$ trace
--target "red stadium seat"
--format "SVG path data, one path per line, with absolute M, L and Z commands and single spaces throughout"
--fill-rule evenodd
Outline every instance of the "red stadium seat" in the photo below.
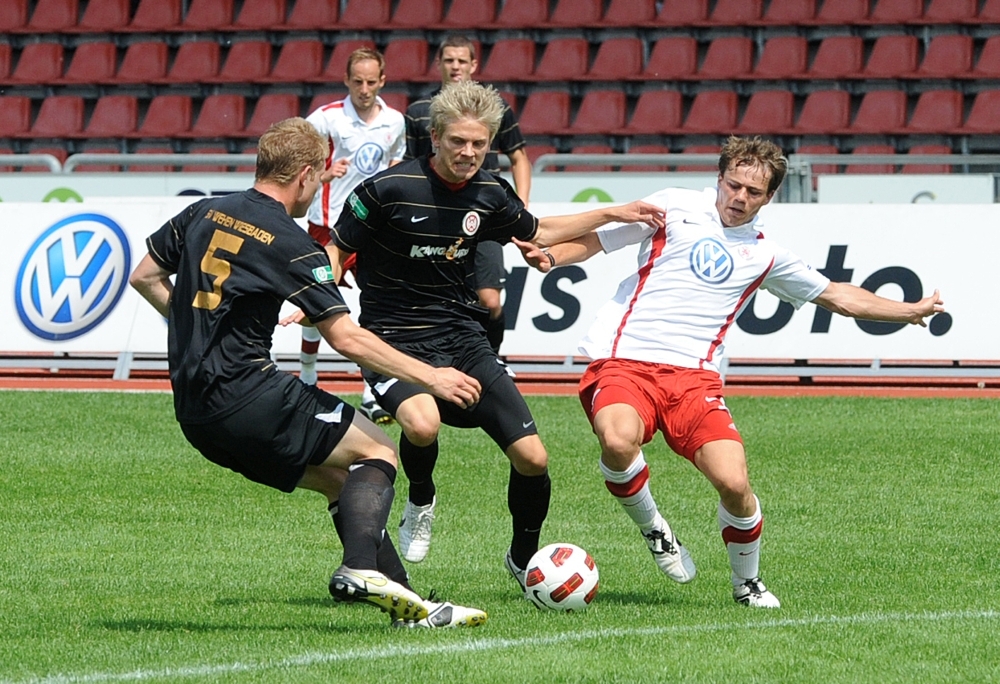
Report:
M 717 0 L 709 17 L 709 23 L 725 26 L 742 25 L 757 22 L 761 19 L 763 11 L 763 0 Z
M 901 173 L 906 174 L 944 174 L 951 173 L 953 167 L 949 164 L 938 164 L 908 163 L 902 167 Z M 950 147 L 946 145 L 918 145 L 910 148 L 908 154 L 951 154 L 952 152 Z
M 728 90 L 720 91 L 702 91 L 695 96 L 690 109 L 681 127 L 685 133 L 702 133 L 731 134 L 735 129 L 737 124 L 738 98 L 736 93 Z
M 407 28 L 421 29 L 441 23 L 443 12 L 442 0 L 400 0 L 392 16 L 389 27 L 394 29 Z
M 233 0 L 190 0 L 187 11 L 181 24 L 181 28 L 187 31 L 206 31 L 219 29 L 230 26 L 233 19 Z
M 130 172 L 141 172 L 162 173 L 174 171 L 174 167 L 168 165 L 154 164 L 130 164 L 128 168 Z M 172 154 L 173 150 L 169 147 L 161 146 L 149 146 L 140 144 L 134 151 L 135 155 L 158 154 Z
M 138 122 L 138 103 L 136 97 L 128 95 L 109 95 L 98 98 L 90 118 L 83 132 L 84 136 L 91 138 L 115 138 L 128 136 L 136 131 Z
M 995 135 L 1000 132 L 1000 121 L 998 121 L 997 113 L 1000 109 L 1000 90 L 985 90 L 979 92 L 976 96 L 968 116 L 960 132 L 967 133 L 989 133 Z
M 822 3 L 817 13 L 816 22 L 820 24 L 836 25 L 847 24 L 847 25 L 861 23 L 867 20 L 869 12 L 869 0 L 837 0 L 833 2 L 826 1 Z
M 286 16 L 286 0 L 244 0 L 243 6 L 233 25 L 235 28 L 253 30 L 272 30 L 284 24 Z
M 796 151 L 797 154 L 837 154 L 838 150 L 834 145 L 820 144 L 815 145 L 800 145 Z M 832 164 L 812 164 L 811 171 L 814 176 L 813 183 L 814 190 L 816 186 L 815 179 L 815 174 L 830 174 L 837 173 L 837 166 Z
M 224 163 L 216 164 L 191 163 L 182 165 L 181 171 L 189 173 L 225 173 L 229 171 L 229 165 Z M 216 144 L 204 144 L 195 142 L 188 146 L 187 153 L 195 155 L 221 155 L 228 154 L 228 150 L 224 146 Z
M 31 143 L 28 147 L 28 154 L 48 154 L 56 158 L 60 163 L 64 163 L 68 156 L 67 150 L 61 146 L 54 146 L 50 143 Z M 21 169 L 25 172 L 50 172 L 49 166 L 26 166 Z
M 55 43 L 30 43 L 24 46 L 19 59 L 11 75 L 10 81 L 16 84 L 45 84 L 57 81 L 62 78 L 64 53 L 62 45 Z
M 168 81 L 175 83 L 196 83 L 210 81 L 214 79 L 218 73 L 220 64 L 220 45 L 213 41 L 202 40 L 189 42 L 181 44 L 177 52 L 173 63 L 168 73 Z
M 270 74 L 262 81 L 269 82 L 279 82 L 314 81 L 320 79 L 323 68 L 323 44 L 318 40 L 286 40 L 282 46 L 277 60 Z
M 765 43 L 759 59 L 752 73 L 753 77 L 759 79 L 777 79 L 800 78 L 804 77 L 806 72 L 808 56 L 808 46 L 805 38 L 797 36 L 780 36 L 769 39 Z
M 871 54 L 862 73 L 863 78 L 899 78 L 912 75 L 916 71 L 918 60 L 918 42 L 916 37 L 905 35 L 880 36 L 874 43 Z
M 973 41 L 971 37 L 957 34 L 938 35 L 931 40 L 924 57 L 915 75 L 920 78 L 963 78 L 969 76 L 972 68 Z
M 27 23 L 29 12 L 29 5 L 28 0 L 6 0 L 4 4 L 4 9 L 0 14 L 0 32 L 15 32 L 23 30 Z
M 644 77 L 660 80 L 673 80 L 694 78 L 698 66 L 697 53 L 697 43 L 693 37 L 663 37 L 654 43 L 648 60 L 643 73 Z
M 73 84 L 98 83 L 109 83 L 114 82 L 117 63 L 117 50 L 114 44 L 109 42 L 81 43 L 77 48 L 61 82 Z
M 530 162 L 534 164 L 539 157 L 546 154 L 554 154 L 559 151 L 552 145 L 525 145 L 525 150 Z
M 632 115 L 622 133 L 631 135 L 642 134 L 666 134 L 679 132 L 681 128 L 683 112 L 683 101 L 681 93 L 676 90 L 655 89 L 642 92 L 637 99 Z
M 251 117 L 245 131 L 245 135 L 256 138 L 262 135 L 268 128 L 272 124 L 285 119 L 301 115 L 298 95 L 288 93 L 286 94 L 265 94 L 258 99 Z
M 603 0 L 559 0 L 549 19 L 549 23 L 555 26 L 576 27 L 601 26 Z
M 859 77 L 862 69 L 863 51 L 862 39 L 854 36 L 832 36 L 822 40 L 812 64 L 807 73 L 809 77 L 824 79 L 851 78 Z
M 94 163 L 87 163 L 85 164 L 77 164 L 74 168 L 74 173 L 118 173 L 122 171 L 122 164 Z M 117 148 L 98 144 L 94 145 L 86 143 L 81 151 L 87 154 L 116 154 L 120 152 Z
M 453 0 L 441 24 L 451 29 L 467 29 L 489 27 L 493 24 L 496 16 L 496 5 L 495 0 Z
M 625 127 L 626 109 L 626 101 L 625 92 L 618 90 L 601 90 L 589 90 L 584 96 L 571 127 L 571 133 L 576 134 L 608 134 Z
M 706 23 L 708 18 L 708 0 L 664 0 L 653 24 L 664 26 L 687 26 Z
M 601 42 L 594 60 L 586 76 L 591 79 L 613 81 L 640 77 L 643 67 L 643 42 L 637 38 L 625 37 L 623 38 L 610 38 Z
M 534 78 L 540 80 L 562 81 L 577 80 L 583 77 L 587 72 L 589 64 L 589 45 L 584 38 L 554 38 L 549 41 L 534 73 Z
M 792 26 L 812 21 L 816 12 L 816 0 L 771 0 L 761 23 L 772 25 L 787 25 Z
M 933 133 L 952 134 L 962 126 L 963 116 L 964 98 L 960 92 L 953 90 L 934 90 L 921 93 L 918 99 L 912 115 L 906 127 L 908 132 L 915 133 Z
M 747 107 L 735 132 L 746 134 L 780 134 L 789 133 L 793 130 L 794 110 L 794 96 L 789 90 L 766 90 L 754 92 L 748 100 Z
M 670 150 L 667 146 L 656 144 L 646 144 L 644 145 L 634 145 L 629 147 L 628 154 L 640 155 L 669 154 Z M 627 172 L 660 173 L 669 171 L 669 166 L 665 165 L 641 164 L 635 163 L 621 166 L 620 171 Z
M 428 79 L 429 47 L 425 39 L 421 38 L 396 39 L 387 45 L 384 51 L 386 63 L 386 72 L 388 80 L 393 82 L 408 81 L 422 81 Z M 439 73 L 430 72 L 436 81 L 440 77 Z
M 341 92 L 325 92 L 314 95 L 310 102 L 306 111 L 308 115 L 322 107 L 332 103 L 341 101 L 348 97 L 348 93 L 346 90 Z
M 799 134 L 830 134 L 842 131 L 848 128 L 850 119 L 850 96 L 846 91 L 836 90 L 814 91 L 808 95 L 805 100 L 795 126 L 795 132 Z
M 515 93 L 505 90 L 500 90 L 499 93 L 501 97 L 515 115 L 518 113 L 519 109 L 517 97 Z
M 327 0 L 295 0 L 285 24 L 285 28 L 294 29 L 328 29 L 336 24 L 338 19 L 338 3 Z
M 569 126 L 570 106 L 570 96 L 568 91 L 534 90 L 528 96 L 524 104 L 519 121 L 520 128 L 525 135 L 548 134 L 561 134 L 566 133 Z
M 852 174 L 889 174 L 893 173 L 895 168 L 893 164 L 853 164 L 847 163 L 845 173 Z M 852 154 L 895 154 L 895 149 L 889 145 L 863 145 L 855 147 L 852 151 Z
M 154 83 L 164 81 L 167 75 L 168 53 L 168 48 L 166 44 L 159 40 L 133 43 L 127 48 L 115 78 L 118 83 Z
M 479 73 L 479 77 L 485 81 L 513 81 L 522 80 L 533 75 L 535 68 L 535 44 L 533 40 L 527 39 L 501 39 L 496 42 L 491 49 L 489 59 Z
M 82 132 L 84 120 L 84 102 L 82 97 L 76 96 L 61 95 L 46 97 L 42 102 L 41 107 L 30 131 L 30 135 L 34 137 L 61 138 L 73 137 Z
M 977 5 L 977 0 L 931 0 L 925 11 L 921 20 L 926 23 L 966 23 L 975 20 Z
M 571 154 L 612 154 L 613 150 L 610 146 L 597 144 L 574 146 L 571 150 Z M 568 165 L 563 168 L 563 172 L 601 172 L 606 173 L 612 170 L 611 165 L 588 165 L 580 164 L 578 165 Z
M 409 103 L 409 99 L 406 93 L 390 91 L 382 91 L 379 95 L 388 106 L 393 109 L 402 113 L 406 111 Z
M 97 32 L 118 31 L 129 25 L 130 17 L 130 0 L 89 0 L 77 27 L 78 30 L 86 32 Z
M 271 64 L 271 43 L 261 40 L 233 42 L 223 66 L 213 81 L 231 83 L 250 83 L 264 81 L 270 72 Z
M 8 138 L 15 137 L 29 132 L 31 123 L 31 99 L 25 96 L 18 96 L 0 95 L 0 138 Z
M 680 165 L 675 169 L 679 172 L 695 172 L 708 173 L 717 169 L 717 162 L 713 161 L 709 163 L 704 163 Z M 682 149 L 682 154 L 707 154 L 718 155 L 720 151 L 719 145 L 690 145 Z
M 154 97 L 150 102 L 142 122 L 133 137 L 145 138 L 172 138 L 188 131 L 191 127 L 192 115 L 192 101 L 190 96 L 165 94 Z
M 154 31 L 175 29 L 179 26 L 181 19 L 181 0 L 140 0 L 128 29 L 139 31 Z
M 250 163 L 250 164 L 235 166 L 235 172 L 240 173 L 254 173 L 256 169 L 255 163 Z M 252 154 L 256 155 L 259 151 L 255 140 L 253 143 L 249 144 L 241 150 L 241 154 Z
M 976 21 L 980 23 L 991 23 L 995 24 L 1000 23 L 1000 0 L 985 0 L 978 10 L 976 17 Z
M 631 27 L 653 22 L 656 18 L 655 0 L 611 0 L 603 18 L 602 23 L 608 26 L 626 26 Z
M 905 128 L 907 111 L 907 97 L 905 92 L 898 90 L 880 90 L 868 92 L 864 95 L 856 115 L 850 127 L 850 132 L 854 134 L 886 134 L 896 132 L 900 132 Z
M 27 26 L 28 31 L 41 33 L 52 32 L 57 32 L 75 28 L 78 20 L 79 5 L 78 0 L 38 0 Z
M 505 0 L 502 4 L 494 23 L 497 27 L 508 28 L 536 28 L 548 22 L 549 16 L 548 0 Z
M 365 39 L 338 40 L 320 78 L 323 82 L 342 83 L 345 78 L 348 59 L 355 50 L 366 47 L 374 50 L 375 46 L 373 41 Z
M 215 138 L 224 137 L 239 137 L 244 135 L 246 120 L 246 103 L 243 95 L 227 94 L 208 95 L 203 101 L 200 111 L 195 122 L 187 133 L 177 134 L 181 137 Z
M 6 43 L 2 43 L 0 46 L 0 81 L 5 81 L 10 74 L 11 63 L 12 59 L 12 52 L 10 44 Z
M 923 0 L 878 0 L 870 13 L 869 20 L 874 23 L 887 24 L 899 24 L 914 21 L 920 19 L 923 13 Z
M 339 26 L 347 28 L 372 29 L 385 27 L 389 23 L 390 17 L 390 0 L 349 0 L 339 20 Z
M 971 72 L 971 76 L 975 78 L 1000 78 L 1000 35 L 995 35 L 986 39 L 981 50 L 979 58 Z
M 698 77 L 704 79 L 729 79 L 749 77 L 753 66 L 753 46 L 750 38 L 733 36 L 717 38 L 711 41 L 703 62 L 697 73 Z

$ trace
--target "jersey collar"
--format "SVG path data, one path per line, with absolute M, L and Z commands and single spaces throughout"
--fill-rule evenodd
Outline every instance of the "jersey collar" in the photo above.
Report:
M 370 128 L 374 128 L 383 124 L 383 120 L 388 107 L 384 100 L 380 96 L 376 96 L 376 101 L 380 107 L 379 112 L 370 124 L 361 120 L 351 100 L 350 95 L 343 100 L 343 107 L 345 115 L 355 124 Z

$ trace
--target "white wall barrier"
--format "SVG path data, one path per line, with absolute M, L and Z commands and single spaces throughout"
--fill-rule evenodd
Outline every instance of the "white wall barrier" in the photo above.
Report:
M 1000 288 L 989 264 L 1000 251 L 1000 205 L 770 205 L 763 210 L 764 232 L 834 278 L 868 287 L 887 297 L 912 300 L 940 288 L 949 312 L 933 318 L 927 328 L 859 322 L 830 314 L 809 304 L 797 312 L 763 292 L 730 329 L 727 351 L 730 357 L 768 359 L 881 359 L 980 360 L 998 358 L 999 323 L 993 310 Z M 195 198 L 189 196 L 134 199 L 96 199 L 78 203 L 0 203 L 0 230 L 5 248 L 0 253 L 0 352 L 165 353 L 166 324 L 127 284 L 127 274 L 145 253 L 144 238 Z M 509 355 L 570 356 L 601 304 L 613 294 L 619 281 L 635 266 L 635 248 L 542 275 L 524 265 L 515 247 L 508 245 L 506 307 L 509 330 L 502 350 Z M 275 337 L 275 350 L 284 355 L 298 352 L 298 329 L 279 329 Z M 531 208 L 538 215 L 579 211 L 594 205 L 537 203 Z M 356 309 L 357 291 L 347 290 L 345 299 Z

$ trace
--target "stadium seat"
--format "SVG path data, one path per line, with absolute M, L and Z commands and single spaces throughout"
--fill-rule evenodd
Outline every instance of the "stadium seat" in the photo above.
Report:
M 388 27 L 394 29 L 404 29 L 408 28 L 421 29 L 438 24 L 443 20 L 443 7 L 442 0 L 399 0 Z
M 731 134 L 735 129 L 737 124 L 738 98 L 737 93 L 727 90 L 719 91 L 702 91 L 695 96 L 687 115 L 681 127 L 682 131 L 686 133 L 702 133 Z
M 121 164 L 98 163 L 93 163 L 79 164 L 74 167 L 74 173 L 118 173 L 122 171 Z M 81 152 L 87 154 L 116 154 L 120 152 L 117 148 L 109 146 L 105 144 L 84 144 L 83 148 Z
M 244 0 L 241 10 L 233 24 L 234 28 L 252 30 L 271 30 L 284 25 L 286 16 L 286 0 Z
M 643 67 L 643 44 L 640 39 L 629 37 L 610 38 L 601 42 L 593 63 L 587 73 L 588 79 L 614 81 L 640 77 Z
M 921 18 L 923 11 L 923 0 L 878 0 L 871 11 L 869 17 L 869 22 L 892 25 L 915 21 Z
M 479 77 L 485 81 L 516 81 L 525 79 L 534 73 L 535 65 L 535 44 L 533 40 L 527 39 L 500 39 L 492 47 L 489 58 L 484 67 L 479 71 Z
M 976 22 L 981 23 L 985 23 L 1000 24 L 1000 0 L 985 0 L 979 9 L 976 15 Z
M 147 138 L 172 138 L 188 131 L 191 127 L 192 113 L 192 101 L 190 96 L 165 94 L 156 96 L 150 101 L 144 117 L 136 133 L 130 137 Z
M 178 137 L 215 138 L 226 137 L 239 137 L 244 135 L 246 120 L 246 101 L 242 95 L 230 94 L 216 94 L 207 96 L 203 101 L 197 118 L 189 131 L 185 133 L 179 133 Z
M 689 26 L 697 24 L 704 24 L 708 18 L 708 0 L 663 0 L 661 7 L 653 23 L 660 26 Z
M 587 73 L 589 64 L 589 45 L 584 38 L 554 38 L 549 40 L 532 78 L 543 81 L 567 81 L 580 79 Z
M 41 107 L 30 130 L 30 136 L 35 137 L 58 138 L 73 137 L 82 132 L 84 121 L 84 102 L 82 97 L 67 95 L 47 96 L 42 102 Z
M 349 0 L 339 20 L 339 28 L 374 29 L 385 27 L 390 21 L 390 0 Z
M 821 144 L 814 145 L 800 145 L 796 151 L 797 154 L 837 154 L 838 150 L 835 145 Z M 832 174 L 837 173 L 837 166 L 833 164 L 811 164 L 811 170 L 813 177 L 813 187 L 815 190 L 816 184 L 815 174 Z
M 0 33 L 13 32 L 17 32 L 23 30 L 27 23 L 29 12 L 29 5 L 28 0 L 5 0 L 4 7 L 4 11 L 0 13 Z
M 254 40 L 232 43 L 227 57 L 217 76 L 210 80 L 214 82 L 235 83 L 250 83 L 264 81 L 270 72 L 271 64 L 271 44 L 263 40 Z
M 499 94 L 504 101 L 516 116 L 519 112 L 519 108 L 517 96 L 514 92 L 506 90 L 499 90 Z
M 137 172 L 160 173 L 170 172 L 174 170 L 173 166 L 160 164 L 130 164 L 128 167 L 129 172 Z M 132 152 L 137 155 L 156 154 L 172 154 L 174 151 L 169 147 L 158 145 L 140 145 Z
M 297 117 L 301 115 L 299 99 L 297 95 L 289 93 L 274 93 L 263 95 L 258 99 L 249 122 L 245 131 L 246 136 L 257 138 L 264 133 L 271 124 L 292 117 Z
M 559 0 L 549 18 L 549 23 L 554 26 L 567 27 L 588 27 L 601 25 L 603 4 L 602 0 Z
M 547 23 L 549 16 L 548 0 L 505 0 L 501 5 L 498 13 L 494 22 L 495 26 L 501 28 L 536 28 Z
M 326 0 L 295 0 L 290 13 L 285 23 L 285 28 L 292 29 L 327 29 L 337 24 L 338 16 L 338 9 L 339 3 Z
M 717 0 L 709 16 L 709 23 L 722 26 L 736 26 L 754 23 L 761 19 L 763 12 L 763 0 Z
M 386 72 L 388 80 L 393 82 L 412 81 L 425 81 L 432 77 L 439 81 L 440 75 L 436 70 L 429 72 L 428 68 L 429 62 L 429 46 L 424 38 L 395 39 L 385 47 L 384 54 L 386 62 Z
M 713 160 L 709 163 L 689 164 L 677 166 L 676 171 L 681 172 L 691 172 L 710 173 L 717 169 L 717 162 Z M 685 146 L 682 150 L 682 154 L 707 154 L 718 155 L 721 148 L 717 145 L 691 145 Z
M 311 100 L 306 111 L 306 115 L 310 114 L 320 108 L 328 104 L 344 100 L 348 95 L 347 91 L 339 92 L 325 92 L 314 95 Z
M 29 133 L 31 122 L 31 99 L 25 96 L 0 95 L 0 138 L 10 138 Z
M 117 50 L 114 44 L 109 42 L 92 42 L 79 44 L 75 51 L 63 77 L 59 82 L 70 84 L 84 84 L 89 83 L 100 84 L 114 82 L 117 63 Z
M 217 42 L 205 40 L 189 42 L 182 43 L 178 49 L 173 63 L 168 73 L 168 81 L 174 83 L 195 83 L 212 81 L 218 73 L 220 65 L 220 47 Z
M 698 66 L 697 51 L 697 44 L 694 38 L 678 36 L 661 38 L 654 43 L 643 73 L 646 78 L 661 80 L 693 79 Z
M 919 78 L 964 78 L 969 76 L 972 69 L 973 39 L 969 36 L 956 34 L 937 35 L 930 41 L 925 55 L 915 75 Z
M 208 144 L 193 142 L 187 146 L 187 153 L 197 155 L 222 155 L 230 153 L 225 146 L 214 144 Z M 190 173 L 225 173 L 229 171 L 229 165 L 224 163 L 218 164 L 182 164 L 180 171 Z
M 88 122 L 83 132 L 84 136 L 90 138 L 117 138 L 129 136 L 136 131 L 138 122 L 138 103 L 136 97 L 129 95 L 106 95 L 98 99 Z
M 977 0 L 930 0 L 930 3 L 925 10 L 922 19 L 923 23 L 966 23 L 975 20 L 977 5 Z
M 826 1 L 821 4 L 816 16 L 816 23 L 827 25 L 848 25 L 861 23 L 867 20 L 870 8 L 868 0 L 837 0 L 832 2 Z
M 133 83 L 137 84 L 162 82 L 167 78 L 168 50 L 167 44 L 159 40 L 131 43 L 126 50 L 121 64 L 115 77 L 117 84 Z
M 379 95 L 389 107 L 403 113 L 406 111 L 409 103 L 409 97 L 405 92 L 389 91 L 382 91 Z
M 910 163 L 904 165 L 901 169 L 901 173 L 906 174 L 944 174 L 951 173 L 952 166 L 948 164 L 936 164 Z M 917 145 L 910 148 L 908 154 L 952 154 L 951 148 L 946 145 Z
M 932 90 L 921 93 L 906 128 L 909 133 L 932 133 L 951 134 L 961 127 L 963 120 L 964 99 L 962 93 L 954 90 Z
M 781 134 L 790 133 L 793 129 L 794 117 L 794 96 L 789 90 L 763 90 L 754 92 L 749 99 L 744 113 L 735 131 L 744 134 Z
M 729 79 L 749 77 L 753 66 L 753 46 L 750 38 L 733 36 L 717 38 L 711 41 L 703 61 L 697 72 L 697 77 L 701 79 Z
M 256 167 L 255 163 L 250 163 L 248 164 L 236 166 L 234 170 L 237 173 L 255 173 Z M 241 154 L 252 154 L 256 155 L 259 151 L 255 140 L 240 151 Z
M 299 81 L 309 82 L 318 80 L 321 76 L 323 68 L 323 44 L 318 40 L 302 39 L 304 40 L 286 40 L 282 46 L 273 68 L 268 76 L 260 80 L 264 82 L 293 83 Z
M 12 51 L 9 43 L 0 43 L 0 82 L 6 81 L 10 74 L 11 63 L 12 59 Z
M 59 32 L 72 29 L 76 27 L 78 19 L 79 4 L 78 0 L 38 0 L 26 28 L 31 32 L 46 33 Z
M 495 0 L 453 0 L 443 19 L 442 24 L 449 29 L 466 29 L 490 27 L 494 22 L 496 15 L 496 5 Z
M 765 42 L 759 59 L 752 73 L 753 77 L 757 79 L 782 79 L 801 78 L 805 76 L 808 60 L 808 46 L 805 38 L 797 36 L 779 36 L 770 39 Z
M 795 125 L 795 132 L 800 135 L 807 134 L 830 134 L 842 131 L 848 127 L 850 119 L 850 96 L 846 91 L 838 90 L 813 91 L 806 97 Z
M 632 27 L 652 23 L 656 18 L 655 0 L 611 0 L 602 19 L 603 24 L 609 26 L 623 26 Z
M 570 96 L 568 91 L 542 90 L 533 90 L 528 96 L 523 106 L 519 120 L 519 125 L 524 135 L 549 134 L 565 134 L 569 126 L 570 106 Z
M 859 78 L 862 69 L 863 51 L 862 39 L 854 36 L 831 36 L 822 40 L 807 74 L 811 78 L 827 79 L 850 78 Z
M 45 84 L 57 81 L 62 78 L 64 53 L 62 45 L 57 43 L 47 42 L 43 43 L 29 43 L 22 48 L 20 56 L 9 80 L 16 84 Z
M 642 144 L 630 146 L 627 153 L 636 155 L 669 154 L 670 150 L 667 146 L 658 144 Z M 620 171 L 627 172 L 660 173 L 669 171 L 669 166 L 665 165 L 641 164 L 631 164 L 620 166 Z
M 978 59 L 974 67 L 971 72 L 971 76 L 975 78 L 980 78 L 995 79 L 1000 78 L 1000 34 L 988 37 L 984 43 Z
M 959 132 L 966 133 L 984 133 L 997 134 L 1000 130 L 1000 123 L 998 123 L 997 113 L 1000 109 L 1000 90 L 984 90 L 977 94 L 964 124 Z
M 907 111 L 907 94 L 900 90 L 879 90 L 867 92 L 863 97 L 850 129 L 851 134 L 886 134 L 900 132 L 905 128 Z
M 572 147 L 571 154 L 612 154 L 613 150 L 609 145 L 593 144 L 588 145 L 581 145 Z M 587 172 L 594 173 L 598 172 L 607 173 L 612 170 L 612 166 L 608 165 L 589 165 L 580 164 L 576 165 L 568 165 L 563 168 L 563 172 Z
M 128 29 L 139 31 L 155 31 L 176 29 L 179 25 L 181 20 L 181 0 L 140 0 Z
M 816 0 L 771 0 L 760 23 L 769 25 L 792 26 L 813 21 L 816 11 Z
M 676 90 L 655 89 L 642 92 L 637 99 L 632 115 L 622 133 L 630 135 L 655 134 L 667 134 L 680 132 L 683 113 L 683 101 L 681 93 Z
M 373 41 L 366 39 L 351 39 L 338 41 L 320 77 L 321 81 L 329 83 L 343 83 L 345 78 L 348 59 L 355 50 L 365 47 L 374 49 L 375 45 Z
M 76 29 L 83 32 L 98 32 L 119 31 L 123 27 L 128 26 L 130 19 L 130 0 L 89 0 Z
M 181 23 L 181 28 L 186 31 L 204 31 L 217 30 L 230 25 L 233 20 L 233 0 L 190 0 L 186 13 Z
M 852 164 L 848 163 L 845 168 L 845 173 L 850 174 L 893 174 L 895 166 L 892 164 Z M 863 154 L 895 154 L 895 148 L 889 145 L 861 145 L 856 147 L 852 150 L 852 154 L 856 155 Z
M 607 89 L 586 91 L 571 127 L 572 134 L 609 134 L 624 127 L 626 120 L 626 99 L 624 91 Z
M 539 144 L 531 145 L 530 144 L 525 146 L 525 151 L 531 163 L 534 164 L 540 156 L 547 154 L 554 154 L 559 151 L 554 146 L 550 145 Z
M 65 162 L 68 156 L 66 148 L 58 144 L 54 145 L 51 143 L 30 143 L 27 152 L 30 154 L 48 154 L 56 158 L 61 164 Z M 51 171 L 47 165 L 41 165 L 37 166 L 27 166 L 22 168 L 22 172 L 41 172 L 50 173 Z
M 879 37 L 875 42 L 866 65 L 862 72 L 862 76 L 869 79 L 886 78 L 900 78 L 913 75 L 916 70 L 918 61 L 918 42 L 916 37 L 907 35 L 891 35 Z

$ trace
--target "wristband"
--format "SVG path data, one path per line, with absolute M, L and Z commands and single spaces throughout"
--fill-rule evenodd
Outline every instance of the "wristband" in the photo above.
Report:
M 543 252 L 548 258 L 550 265 L 550 269 L 556 267 L 556 261 L 554 257 L 548 249 L 543 250 Z

